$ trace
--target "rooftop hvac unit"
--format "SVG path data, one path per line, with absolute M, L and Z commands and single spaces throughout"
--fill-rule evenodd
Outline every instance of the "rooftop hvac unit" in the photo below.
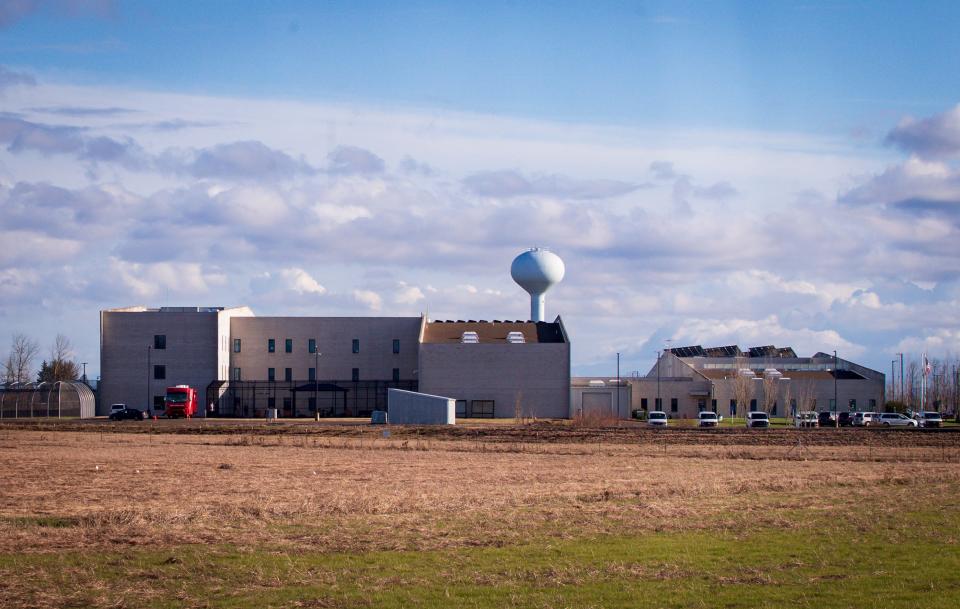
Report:
M 742 368 L 738 370 L 738 374 L 739 376 L 748 377 L 753 377 L 754 375 L 753 371 L 749 369 L 745 368 Z
M 763 373 L 765 377 L 779 377 L 783 374 L 778 370 L 774 368 L 766 368 Z
M 589 387 L 604 387 L 605 385 L 604 381 L 602 380 L 590 380 L 588 384 Z
M 525 343 L 525 338 L 522 332 L 516 331 L 512 331 L 507 333 L 506 340 L 507 342 L 516 344 Z
M 478 333 L 474 331 L 463 331 L 460 342 L 464 344 L 476 344 L 480 343 Z

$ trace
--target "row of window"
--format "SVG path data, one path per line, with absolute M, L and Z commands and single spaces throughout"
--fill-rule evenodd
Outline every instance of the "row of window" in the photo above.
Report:
M 734 416 L 737 412 L 737 399 L 730 399 L 729 404 L 729 413 Z M 674 413 L 678 412 L 678 398 L 671 398 L 670 411 Z M 850 411 L 857 411 L 857 399 L 849 399 L 848 406 Z M 750 412 L 756 411 L 758 407 L 757 399 L 750 399 Z M 654 410 L 662 410 L 662 398 L 654 398 L 655 406 Z M 698 399 L 698 410 L 702 411 L 706 409 L 706 399 Z M 641 398 L 641 409 L 648 410 L 648 398 Z M 792 412 L 797 412 L 797 399 L 791 399 L 791 408 Z M 870 410 L 875 410 L 877 402 L 876 399 L 869 399 Z M 711 399 L 711 410 L 717 412 L 717 399 Z M 771 414 L 776 415 L 778 403 L 775 401 L 772 406 Z M 817 407 L 817 399 L 812 399 L 811 409 L 816 411 Z M 835 410 L 835 400 L 830 399 L 830 411 Z
M 284 368 L 284 381 L 288 382 L 293 381 L 293 372 L 292 368 Z M 272 367 L 267 369 L 267 381 L 276 381 L 276 369 Z M 238 381 L 242 380 L 242 369 L 236 366 L 233 370 L 233 380 Z M 317 380 L 316 369 L 312 367 L 308 369 L 308 381 L 313 381 Z M 352 368 L 352 381 L 356 382 L 360 380 L 360 368 Z M 392 368 L 392 380 L 396 382 L 400 380 L 400 368 Z M 154 377 L 157 378 L 165 378 L 163 377 Z
M 313 338 L 307 340 L 307 352 L 313 354 L 317 352 L 317 340 Z M 284 353 L 293 353 L 293 339 L 288 338 L 284 340 Z M 236 337 L 233 341 L 233 353 L 240 353 L 242 348 L 242 339 Z M 276 353 L 276 339 L 271 338 L 267 340 L 267 351 L 270 353 Z M 392 344 L 392 351 L 395 355 L 400 353 L 400 339 L 393 339 Z M 360 339 L 352 339 L 352 353 L 360 353 Z

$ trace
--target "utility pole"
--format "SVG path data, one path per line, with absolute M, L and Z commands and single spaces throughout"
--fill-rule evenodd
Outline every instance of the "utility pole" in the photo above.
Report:
M 661 352 L 659 349 L 657 352 L 657 396 L 654 410 L 661 410 L 660 400 L 661 402 L 660 387 L 660 377 L 661 373 L 660 369 L 661 357 Z
M 839 427 L 839 420 L 838 413 L 839 409 L 838 398 L 838 393 L 837 389 L 838 385 L 838 377 L 839 373 L 837 352 L 838 351 L 834 350 L 835 365 L 834 372 L 835 387 L 834 408 L 834 415 L 835 427 Z
M 894 402 L 896 399 L 896 385 L 895 366 L 896 360 L 891 360 L 891 398 Z
M 621 394 L 620 385 L 620 354 L 618 351 L 617 356 L 617 371 L 616 369 L 617 377 L 617 413 L 618 419 L 620 416 L 620 392 Z
M 904 384 L 904 363 L 903 354 L 902 352 L 898 354 L 900 359 L 900 399 L 901 403 L 905 403 Z

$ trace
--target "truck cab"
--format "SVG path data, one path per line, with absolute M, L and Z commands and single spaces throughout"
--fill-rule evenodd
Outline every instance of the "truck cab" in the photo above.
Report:
M 164 402 L 166 418 L 176 418 L 180 417 L 191 418 L 196 414 L 197 406 L 197 391 L 187 385 L 177 385 L 172 387 L 167 388 Z

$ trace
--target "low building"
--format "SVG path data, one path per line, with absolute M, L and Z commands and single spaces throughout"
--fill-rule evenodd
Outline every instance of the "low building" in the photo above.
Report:
M 821 351 L 810 357 L 798 357 L 792 348 L 756 347 L 743 351 L 735 346 L 708 348 L 692 346 L 666 350 L 645 376 L 630 378 L 632 410 L 662 410 L 676 418 L 695 418 L 701 410 L 712 410 L 724 416 L 744 416 L 744 412 L 763 410 L 774 416 L 789 416 L 799 410 L 826 411 L 875 411 L 884 404 L 885 377 L 883 373 Z

